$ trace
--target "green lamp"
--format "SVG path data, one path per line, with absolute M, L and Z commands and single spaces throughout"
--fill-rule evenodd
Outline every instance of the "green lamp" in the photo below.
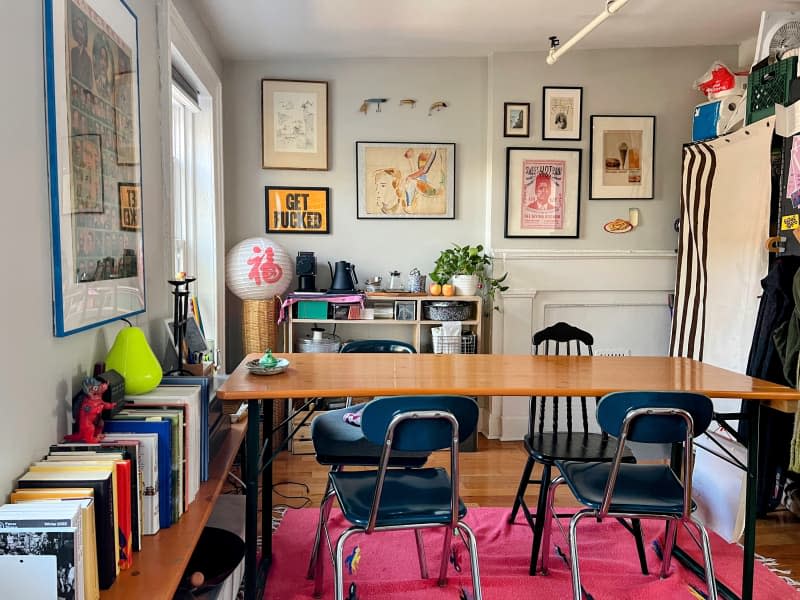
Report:
M 136 395 L 148 392 L 158 386 L 162 378 L 162 371 L 161 366 L 149 345 L 141 328 L 131 326 L 120 330 L 106 358 L 106 368 L 116 370 L 125 380 L 125 394 Z

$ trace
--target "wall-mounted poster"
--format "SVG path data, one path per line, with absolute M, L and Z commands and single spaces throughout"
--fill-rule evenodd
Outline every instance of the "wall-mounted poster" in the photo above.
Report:
M 262 79 L 262 169 L 289 169 L 328 170 L 327 149 L 327 82 Z
M 140 313 L 145 310 L 140 153 L 137 18 L 124 0 L 44 0 L 45 78 L 53 256 L 54 333 L 58 336 L 65 336 L 121 318 Z
M 505 237 L 556 237 L 560 238 L 579 237 L 579 204 L 581 157 L 581 149 L 507 148 L 506 208 Z
M 329 188 L 300 188 L 265 186 L 266 218 L 266 233 L 330 233 L 329 208 Z
M 652 199 L 654 195 L 654 160 L 655 116 L 612 116 L 592 115 L 591 121 L 590 199 Z
M 455 215 L 455 143 L 369 142 L 356 142 L 356 157 L 358 196 L 357 201 L 357 218 L 453 219 Z

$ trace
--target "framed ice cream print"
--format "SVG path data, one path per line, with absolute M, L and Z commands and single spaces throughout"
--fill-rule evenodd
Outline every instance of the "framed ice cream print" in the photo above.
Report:
M 510 147 L 507 151 L 505 225 L 505 238 L 523 237 L 577 238 L 579 234 L 581 157 L 581 149 L 520 148 Z
M 142 182 L 140 161 L 138 26 L 137 17 L 124 0 L 44 0 L 45 79 L 53 264 L 54 334 L 62 337 L 145 311 L 142 216 Z
M 590 199 L 652 199 L 654 195 L 654 186 L 655 116 L 616 116 L 595 115 L 591 116 L 590 164 Z

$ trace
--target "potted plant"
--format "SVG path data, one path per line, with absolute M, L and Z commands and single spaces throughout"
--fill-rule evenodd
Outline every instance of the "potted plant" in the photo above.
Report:
M 507 272 L 498 278 L 491 277 L 490 272 L 491 260 L 484 254 L 482 245 L 472 246 L 468 245 L 460 246 L 454 243 L 452 248 L 442 250 L 436 261 L 434 269 L 429 275 L 431 280 L 439 284 L 446 284 L 452 279 L 457 295 L 475 295 L 480 287 L 480 292 L 493 300 L 496 291 L 506 291 L 508 286 L 501 285 L 507 277 Z

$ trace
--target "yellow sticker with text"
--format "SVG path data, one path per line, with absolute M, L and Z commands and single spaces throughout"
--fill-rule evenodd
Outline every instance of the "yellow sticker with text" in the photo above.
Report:
M 794 230 L 800 228 L 800 215 L 796 214 L 788 215 L 782 217 L 781 222 L 781 231 Z
M 266 187 L 266 215 L 267 219 L 266 232 L 307 233 L 329 233 L 329 188 L 306 188 Z

